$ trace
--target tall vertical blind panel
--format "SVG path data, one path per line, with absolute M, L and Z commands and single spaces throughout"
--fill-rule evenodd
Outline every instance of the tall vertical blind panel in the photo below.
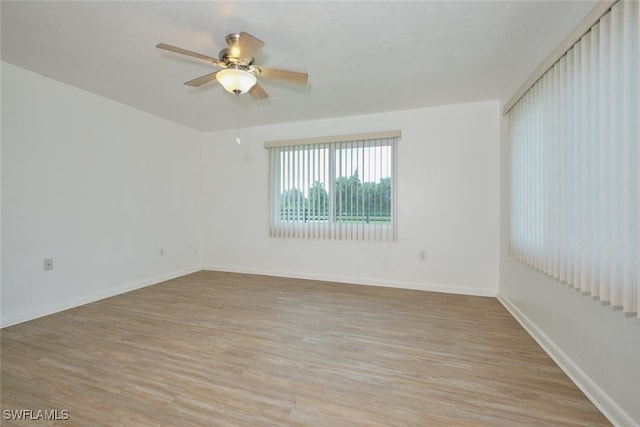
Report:
M 270 237 L 383 241 L 396 241 L 395 177 L 396 137 L 293 145 L 281 145 L 269 147 L 270 177 Z
M 509 114 L 511 133 L 511 255 L 557 279 L 629 313 L 637 313 L 640 304 L 638 260 L 639 222 L 638 195 L 640 187 L 638 133 L 640 90 L 638 60 L 640 43 L 638 1 L 621 1 L 616 4 L 532 88 L 514 107 Z

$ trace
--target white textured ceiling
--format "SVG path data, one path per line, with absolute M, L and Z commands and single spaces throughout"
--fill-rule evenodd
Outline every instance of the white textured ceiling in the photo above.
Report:
M 236 127 L 236 98 L 223 90 L 215 81 L 196 89 L 181 83 L 217 69 L 212 64 L 154 48 L 159 41 L 216 57 L 228 33 L 245 31 L 267 42 L 256 56 L 256 64 L 309 73 L 309 83 L 306 87 L 260 78 L 260 82 L 271 97 L 257 102 L 242 94 L 239 104 L 242 126 L 248 126 L 317 119 L 493 99 L 506 100 L 548 54 L 593 7 L 596 1 L 282 1 L 277 2 L 143 1 L 1 1 L 2 60 L 46 76 L 201 131 L 210 131 Z

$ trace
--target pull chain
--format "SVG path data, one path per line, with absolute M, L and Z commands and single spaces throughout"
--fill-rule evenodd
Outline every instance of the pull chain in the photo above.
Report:
M 239 98 L 239 94 L 240 93 L 236 92 L 236 117 L 237 125 L 236 142 L 237 144 L 241 144 L 240 135 L 240 116 L 239 112 L 240 112 Z

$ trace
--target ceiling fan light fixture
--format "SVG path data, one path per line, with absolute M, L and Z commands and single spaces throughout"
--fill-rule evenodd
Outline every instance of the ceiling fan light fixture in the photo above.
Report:
M 236 68 L 229 68 L 219 71 L 216 75 L 217 81 L 229 92 L 235 94 L 240 94 L 245 93 L 251 89 L 256 84 L 257 80 L 253 74 L 244 70 Z

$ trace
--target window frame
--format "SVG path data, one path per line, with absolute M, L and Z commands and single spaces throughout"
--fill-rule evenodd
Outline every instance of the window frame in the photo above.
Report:
M 269 152 L 269 231 L 271 237 L 299 237 L 304 238 L 382 241 L 397 241 L 397 144 L 401 134 L 399 130 L 390 131 L 359 134 L 331 136 L 327 137 L 265 142 L 265 147 Z M 375 226 L 370 221 L 346 221 L 336 212 L 337 195 L 335 191 L 336 184 L 342 175 L 336 172 L 338 153 L 341 149 L 364 150 L 371 147 L 390 147 L 388 164 L 391 182 L 389 207 L 390 217 L 388 222 L 375 222 Z M 324 185 L 327 197 L 327 219 L 311 222 L 306 219 L 308 208 L 304 208 L 297 213 L 302 219 L 283 219 L 282 214 L 281 197 L 283 190 L 281 183 L 282 163 L 281 152 L 302 153 L 319 148 L 327 148 L 326 162 L 321 166 L 326 168 L 325 181 L 321 181 Z M 355 212 L 355 216 L 365 216 L 363 207 Z M 307 185 L 316 183 L 312 178 Z M 354 216 L 353 209 L 350 216 Z

